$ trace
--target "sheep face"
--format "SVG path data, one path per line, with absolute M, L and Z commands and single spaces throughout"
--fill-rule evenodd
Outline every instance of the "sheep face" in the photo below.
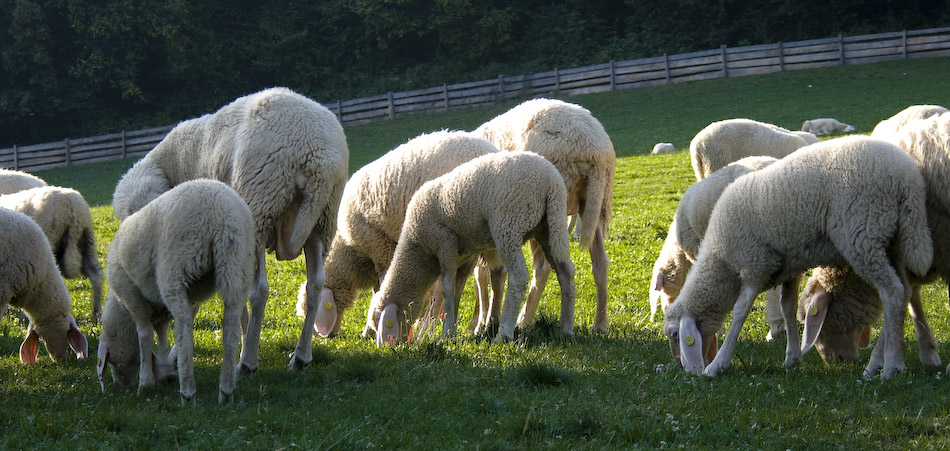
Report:
M 64 361 L 70 348 L 75 352 L 77 358 L 84 359 L 87 353 L 87 344 L 85 336 L 79 330 L 74 319 L 71 314 L 67 314 L 55 321 L 45 321 L 41 323 L 31 323 L 28 329 L 27 335 L 22 344 L 20 350 L 21 361 L 27 364 L 35 363 L 39 347 L 39 340 L 43 342 L 52 359 L 57 362 Z
M 688 372 L 701 375 L 705 366 L 716 356 L 717 346 L 715 335 L 717 327 L 703 333 L 695 318 L 691 316 L 685 316 L 678 318 L 666 317 L 664 329 L 669 341 L 670 348 L 673 359 Z

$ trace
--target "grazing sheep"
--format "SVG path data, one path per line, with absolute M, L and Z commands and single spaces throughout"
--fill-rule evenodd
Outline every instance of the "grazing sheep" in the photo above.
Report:
M 682 196 L 665 242 L 653 269 L 650 294 L 651 321 L 659 307 L 664 313 L 670 304 L 676 299 L 699 251 L 701 241 L 706 231 L 711 213 L 719 197 L 729 184 L 741 176 L 768 166 L 776 161 L 775 157 L 755 156 L 741 159 L 714 172 L 707 177 L 689 187 Z M 783 319 L 780 313 L 775 317 L 769 317 L 771 335 L 776 336 L 785 329 Z
M 653 148 L 651 152 L 652 155 L 656 155 L 658 154 L 674 152 L 675 148 L 672 143 L 657 143 Z
M 610 220 L 616 154 L 609 137 L 601 125 L 588 110 L 576 105 L 557 100 L 540 98 L 526 101 L 481 125 L 474 133 L 484 136 L 500 150 L 522 150 L 536 153 L 551 161 L 561 174 L 568 193 L 567 210 L 570 215 L 579 214 L 581 221 L 579 241 L 581 247 L 589 250 L 597 297 L 597 307 L 592 332 L 608 333 L 607 303 L 608 259 L 604 243 Z M 551 268 L 545 262 L 543 252 L 532 244 L 534 276 L 524 307 L 519 316 L 518 325 L 526 325 L 532 323 Z
M 105 369 L 110 368 L 113 380 L 119 387 L 129 387 L 138 371 L 140 361 L 138 335 L 135 321 L 124 305 L 110 292 L 103 307 L 102 326 L 97 353 L 97 374 L 100 386 L 104 392 Z M 173 360 L 174 350 L 169 350 L 167 344 L 167 330 L 172 318 L 171 313 L 166 309 L 153 310 L 151 321 L 158 340 L 159 353 L 151 352 L 152 368 L 155 382 L 176 376 Z
M 903 369 L 902 324 L 910 292 L 905 269 L 923 275 L 930 267 L 933 254 L 924 201 L 924 182 L 914 161 L 893 144 L 864 137 L 848 137 L 812 145 L 773 164 L 736 180 L 724 191 L 714 209 L 696 261 L 678 297 L 666 312 L 664 329 L 670 340 L 671 352 L 687 371 L 715 376 L 728 367 L 740 330 L 757 294 L 769 287 L 783 283 L 782 304 L 786 324 L 795 324 L 798 275 L 814 266 L 850 265 L 856 273 L 875 287 L 884 304 L 884 328 L 864 375 L 869 377 L 879 371 L 884 379 Z M 733 321 L 716 358 L 704 369 L 704 352 L 732 309 Z M 785 365 L 797 364 L 802 359 L 796 330 L 789 328 Z
M 0 168 L 0 195 L 9 194 L 33 188 L 41 187 L 47 185 L 45 181 L 31 174 L 25 172 Z
M 856 130 L 852 125 L 844 124 L 833 118 L 820 118 L 804 121 L 802 126 L 801 131 L 811 133 L 817 135 L 822 135 L 844 133 Z
M 712 123 L 696 134 L 690 144 L 690 153 L 691 161 L 697 180 L 702 180 L 718 169 L 747 156 L 767 156 L 782 158 L 809 144 L 805 139 L 789 131 L 774 125 L 747 119 L 732 119 Z
M 455 336 L 458 311 L 457 296 L 461 287 L 456 281 L 471 273 L 477 256 L 490 249 L 496 250 L 498 258 L 508 271 L 508 285 L 496 341 L 512 340 L 518 311 L 528 283 L 528 273 L 522 252 L 522 244 L 533 237 L 555 270 L 561 289 L 561 332 L 572 335 L 575 292 L 566 219 L 567 194 L 561 176 L 550 162 L 532 152 L 501 152 L 480 157 L 461 165 L 452 171 L 423 185 L 413 196 L 407 208 L 406 217 L 390 267 L 369 315 L 376 325 L 377 343 L 393 343 L 404 339 L 411 321 L 419 315 L 425 293 L 441 275 L 445 314 L 442 337 Z
M 897 113 L 893 116 L 878 123 L 872 131 L 871 136 L 877 138 L 890 140 L 900 132 L 903 127 L 917 120 L 925 119 L 948 112 L 945 107 L 937 105 L 912 105 Z
M 156 375 L 151 356 L 155 316 L 169 312 L 175 321 L 174 333 L 182 402 L 193 402 L 196 391 L 193 372 L 193 324 L 199 305 L 217 292 L 223 301 L 222 339 L 223 347 L 218 403 L 228 403 L 234 390 L 236 371 L 235 361 L 240 341 L 240 317 L 248 295 L 251 291 L 256 261 L 254 223 L 250 209 L 236 192 L 225 184 L 214 180 L 195 180 L 182 183 L 152 201 L 124 220 L 117 231 L 108 254 L 107 275 L 111 293 L 126 309 L 136 325 L 139 350 L 139 388 L 153 385 Z M 130 345 L 109 341 L 110 348 Z M 159 326 L 160 344 L 165 326 Z
M 250 312 L 241 359 L 242 372 L 252 372 L 257 369 L 260 334 L 268 292 L 264 259 L 266 249 L 274 250 L 278 260 L 289 260 L 297 257 L 302 249 L 307 261 L 308 308 L 299 339 L 290 362 L 291 368 L 302 369 L 312 360 L 312 332 L 324 279 L 323 260 L 336 226 L 336 216 L 348 169 L 348 149 L 342 127 L 333 113 L 318 103 L 285 88 L 272 88 L 237 99 L 214 113 L 180 123 L 150 152 L 124 175 L 117 185 L 113 199 L 116 214 L 121 220 L 172 187 L 186 181 L 198 178 L 218 179 L 234 188 L 250 207 L 254 218 L 258 256 L 258 265 L 255 273 L 256 285 L 250 299 Z
M 65 278 L 74 278 L 82 274 L 88 277 L 92 286 L 92 311 L 94 319 L 99 316 L 102 293 L 102 273 L 98 260 L 90 208 L 79 192 L 67 188 L 43 186 L 0 196 L 0 206 L 21 212 L 32 218 L 42 229 L 54 254 L 59 270 Z
M 67 354 L 67 347 L 72 348 L 78 358 L 85 358 L 87 351 L 87 342 L 70 313 L 71 300 L 63 279 L 56 266 L 52 253 L 43 232 L 35 222 L 24 214 L 0 207 L 0 306 L 3 310 L 9 305 L 22 309 L 30 319 L 27 334 L 20 348 L 20 360 L 27 365 L 35 363 L 39 349 L 39 341 L 42 340 L 54 361 L 63 361 Z
M 461 131 L 440 131 L 418 136 L 399 146 L 355 172 L 346 185 L 343 191 L 336 232 L 324 266 L 326 278 L 320 298 L 320 306 L 315 325 L 319 334 L 325 336 L 338 334 L 344 311 L 351 308 L 361 290 L 377 289 L 391 262 L 411 197 L 421 185 L 450 171 L 459 165 L 481 156 L 498 152 L 487 140 Z M 375 329 L 375 324 L 367 324 L 366 334 Z M 307 304 L 298 301 L 298 312 Z

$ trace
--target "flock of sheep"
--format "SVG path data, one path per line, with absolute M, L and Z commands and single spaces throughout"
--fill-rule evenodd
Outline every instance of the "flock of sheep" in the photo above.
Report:
M 257 371 L 262 320 L 268 293 L 264 256 L 270 250 L 282 261 L 305 254 L 307 280 L 299 287 L 297 311 L 303 318 L 299 340 L 289 362 L 290 369 L 304 369 L 312 360 L 312 334 L 333 337 L 361 291 L 374 290 L 363 334 L 381 346 L 407 341 L 441 323 L 443 339 L 457 334 L 459 295 L 473 273 L 479 298 L 468 330 L 481 334 L 497 323 L 496 341 L 512 340 L 516 328 L 531 323 L 552 269 L 561 292 L 560 332 L 572 335 L 576 292 L 568 242 L 574 226 L 581 246 L 588 250 L 598 300 L 593 332 L 607 333 L 607 258 L 604 241 L 610 219 L 616 152 L 601 124 L 583 107 L 556 100 L 530 99 L 472 131 L 437 131 L 413 138 L 347 177 L 348 149 L 342 126 L 327 108 L 286 88 L 273 88 L 242 97 L 211 114 L 183 122 L 120 179 L 113 195 L 113 208 L 121 222 L 109 250 L 105 274 L 110 288 L 101 316 L 97 372 L 102 385 L 108 369 L 117 385 L 129 386 L 137 375 L 139 388 L 177 376 L 182 403 L 194 402 L 193 323 L 200 304 L 217 292 L 224 303 L 219 403 L 230 401 L 239 374 Z M 688 371 L 716 375 L 727 367 L 745 317 L 758 293 L 779 286 L 769 298 L 770 336 L 787 335 L 786 365 L 795 365 L 813 344 L 825 359 L 857 359 L 857 348 L 867 341 L 870 324 L 883 313 L 885 323 L 865 374 L 887 377 L 902 369 L 902 324 L 908 302 L 917 321 L 922 362 L 939 366 L 936 344 L 919 303 L 919 285 L 950 272 L 950 249 L 943 251 L 940 239 L 950 201 L 941 189 L 950 172 L 950 115 L 941 107 L 915 106 L 878 125 L 871 137 L 842 137 L 819 142 L 816 135 L 854 130 L 830 118 L 805 122 L 801 133 L 744 118 L 713 123 L 695 136 L 689 150 L 698 181 L 685 192 L 653 272 L 651 310 L 662 308 L 673 357 Z M 68 346 L 82 359 L 87 353 L 87 342 L 70 313 L 71 301 L 62 278 L 83 274 L 91 279 L 94 316 L 99 317 L 103 275 L 97 261 L 89 206 L 76 191 L 50 186 L 26 173 L 3 170 L 0 178 L 0 228 L 7 239 L 0 256 L 0 306 L 19 306 L 29 318 L 29 329 L 19 353 L 24 363 L 35 362 L 41 339 L 54 360 L 65 358 Z M 734 319 L 719 350 L 715 336 L 732 310 Z M 521 246 L 530 241 L 534 272 L 531 281 Z M 814 269 L 799 302 L 801 273 Z M 168 347 L 167 334 L 174 319 L 174 346 Z M 806 323 L 800 343 L 797 318 Z

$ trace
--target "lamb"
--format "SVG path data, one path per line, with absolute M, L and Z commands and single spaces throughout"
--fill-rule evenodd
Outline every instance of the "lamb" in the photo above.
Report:
M 735 180 L 723 193 L 713 211 L 697 259 L 675 303 L 667 309 L 664 326 L 674 357 L 688 371 L 714 376 L 728 367 L 741 328 L 756 295 L 768 287 L 783 283 L 782 306 L 786 325 L 794 322 L 798 275 L 814 266 L 850 265 L 857 274 L 874 286 L 884 303 L 884 328 L 864 374 L 868 377 L 878 372 L 886 379 L 904 368 L 902 349 L 902 324 L 910 291 L 905 270 L 924 275 L 930 267 L 933 254 L 925 207 L 924 181 L 912 158 L 890 143 L 865 137 L 845 137 L 813 145 L 762 169 Z M 703 355 L 730 310 L 734 310 L 732 324 L 716 358 L 704 369 Z M 789 328 L 785 365 L 795 365 L 802 359 L 796 331 Z
M 567 193 L 562 179 L 555 166 L 542 157 L 530 152 L 501 152 L 480 157 L 461 165 L 450 172 L 423 185 L 413 196 L 407 208 L 406 219 L 389 269 L 369 315 L 376 325 L 377 344 L 394 343 L 404 339 L 410 322 L 419 315 L 423 296 L 437 279 L 441 280 L 445 311 L 442 338 L 455 336 L 458 311 L 457 294 L 461 291 L 457 279 L 470 273 L 478 255 L 492 248 L 501 262 L 508 270 L 508 283 L 496 341 L 513 339 L 517 313 L 528 283 L 528 273 L 521 247 L 527 239 L 534 239 L 555 271 L 561 290 L 560 331 L 569 335 L 573 333 L 575 289 L 573 280 L 574 270 L 569 253 L 569 237 L 565 219 L 567 215 Z
M 604 242 L 610 219 L 616 156 L 611 140 L 601 125 L 585 108 L 558 100 L 538 98 L 526 101 L 481 125 L 473 132 L 486 138 L 500 150 L 520 150 L 534 152 L 551 161 L 560 173 L 568 192 L 567 210 L 570 215 L 579 214 L 581 221 L 579 244 L 589 251 L 597 296 L 597 306 L 592 331 L 607 334 L 609 327 L 607 313 L 607 277 L 609 263 Z M 550 272 L 550 265 L 545 264 L 543 251 L 532 244 L 534 275 L 524 308 L 519 315 L 518 324 L 522 326 L 532 322 Z
M 802 126 L 801 131 L 812 133 L 818 135 L 836 134 L 850 132 L 856 129 L 851 125 L 846 124 L 832 118 L 818 118 L 804 121 Z
M 741 176 L 768 166 L 778 160 L 772 157 L 762 156 L 745 157 L 713 173 L 689 187 L 682 196 L 665 242 L 653 269 L 650 295 L 651 321 L 660 307 L 664 313 L 678 295 L 698 253 L 702 238 L 705 233 L 711 213 L 719 197 L 729 184 Z M 774 337 L 784 332 L 784 324 L 780 309 L 777 305 L 778 298 L 772 295 L 769 299 L 768 318 L 770 325 L 770 336 Z
M 258 259 L 255 275 L 256 284 L 250 299 L 250 312 L 241 359 L 242 373 L 257 370 L 260 334 L 268 292 L 264 256 L 266 250 L 273 250 L 278 260 L 289 260 L 297 257 L 302 249 L 307 262 L 308 300 L 306 316 L 298 342 L 290 361 L 290 368 L 303 369 L 312 359 L 312 332 L 324 279 L 323 260 L 336 226 L 336 217 L 348 170 L 348 149 L 342 127 L 334 114 L 321 105 L 286 88 L 272 88 L 237 99 L 214 113 L 180 123 L 151 151 L 121 178 L 114 193 L 113 207 L 121 220 L 172 187 L 185 181 L 203 177 L 219 180 L 233 187 L 248 204 L 254 217 Z
M 805 139 L 782 128 L 774 125 L 747 119 L 732 119 L 712 123 L 696 134 L 690 144 L 690 153 L 691 161 L 697 180 L 702 180 L 715 171 L 744 157 L 757 155 L 781 158 L 809 144 Z
M 71 300 L 64 281 L 57 268 L 50 248 L 40 227 L 26 215 L 6 208 L 0 208 L 0 287 L 0 308 L 5 310 L 8 305 L 22 309 L 30 320 L 26 336 L 20 347 L 20 361 L 28 365 L 35 364 L 39 349 L 39 340 L 43 341 L 52 359 L 58 362 L 66 358 L 67 346 L 73 350 L 78 358 L 83 359 L 87 353 L 87 342 L 70 312 Z
M 0 168 L 0 195 L 10 194 L 16 192 L 38 187 L 47 186 L 46 182 L 39 178 L 31 174 L 25 172 Z
M 249 207 L 235 191 L 224 183 L 213 180 L 196 180 L 181 183 L 147 204 L 124 220 L 117 231 L 109 251 L 106 270 L 110 291 L 132 317 L 137 331 L 139 382 L 139 388 L 155 384 L 155 374 L 151 354 L 154 333 L 153 318 L 167 311 L 175 320 L 174 332 L 181 398 L 183 403 L 194 403 L 196 390 L 193 372 L 193 331 L 195 315 L 201 303 L 217 292 L 223 301 L 222 340 L 223 344 L 222 363 L 219 386 L 219 403 L 229 403 L 233 393 L 237 369 L 235 361 L 240 341 L 241 313 L 252 288 L 256 259 L 255 250 L 255 224 Z M 109 357 L 112 348 L 134 345 L 110 340 L 99 358 Z M 128 362 L 115 360 L 116 364 L 128 366 Z
M 339 333 L 343 313 L 352 307 L 360 290 L 377 289 L 390 264 L 404 220 L 407 206 L 413 194 L 424 183 L 448 172 L 457 166 L 480 156 L 498 152 L 487 140 L 461 131 L 443 131 L 419 135 L 354 172 L 343 191 L 336 232 L 325 263 L 326 280 L 320 298 L 320 308 L 314 325 L 321 336 L 331 336 Z M 298 315 L 307 303 L 298 301 Z M 368 324 L 365 333 L 375 330 L 375 324 Z
M 872 137 L 883 139 L 890 139 L 898 134 L 903 127 L 917 120 L 925 119 L 948 112 L 945 107 L 937 105 L 913 105 L 908 107 L 889 118 L 881 121 L 876 125 L 871 134 Z
M 661 143 L 656 144 L 653 148 L 651 152 L 652 155 L 656 155 L 658 154 L 674 152 L 675 148 L 672 143 Z
M 0 196 L 0 206 L 24 213 L 36 221 L 43 231 L 54 254 L 58 268 L 65 278 L 74 278 L 82 274 L 88 277 L 92 286 L 92 296 L 93 318 L 99 318 L 102 293 L 102 273 L 98 260 L 90 208 L 79 192 L 68 188 L 44 186 Z

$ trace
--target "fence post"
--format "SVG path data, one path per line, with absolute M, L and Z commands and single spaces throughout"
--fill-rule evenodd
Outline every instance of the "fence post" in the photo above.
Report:
M 669 83 L 671 78 L 670 73 L 669 56 L 668 58 L 667 52 L 663 54 L 664 61 L 665 75 L 665 79 L 666 83 Z
M 784 56 L 783 45 L 781 41 L 779 41 L 778 44 L 778 52 L 780 71 L 783 72 L 785 71 L 784 62 Z
M 720 49 L 721 51 L 722 73 L 724 78 L 728 78 L 729 74 L 728 75 L 727 59 L 727 55 L 726 44 L 722 44 Z
M 616 89 L 615 74 L 615 64 L 614 60 L 610 60 L 610 91 L 614 91 Z
M 389 92 L 388 93 L 388 116 L 389 118 L 393 118 L 395 113 L 394 108 L 394 99 L 393 92 L 391 91 Z
M 18 146 L 14 144 L 13 148 L 14 164 L 14 170 L 19 170 L 18 159 Z
M 338 99 L 336 103 L 337 103 L 337 116 L 340 123 L 343 124 L 343 117 L 342 104 L 340 99 Z
M 560 91 L 560 86 L 559 73 L 558 68 L 555 68 L 554 71 L 555 91 L 556 92 Z
M 127 152 L 127 144 L 126 131 L 123 130 L 121 134 L 121 157 L 122 159 L 126 158 Z
M 845 66 L 846 62 L 845 49 L 844 45 L 843 36 L 842 34 L 839 34 L 839 44 L 840 60 L 840 64 Z
M 902 55 L 903 59 L 907 59 L 907 32 L 906 30 L 902 30 Z
M 448 111 L 449 107 L 449 97 L 447 88 L 447 84 L 443 83 L 443 88 L 444 110 L 444 111 Z
M 70 166 L 71 164 L 70 146 L 70 142 L 69 138 L 66 138 L 64 142 L 65 146 L 64 152 L 65 151 L 66 166 Z

